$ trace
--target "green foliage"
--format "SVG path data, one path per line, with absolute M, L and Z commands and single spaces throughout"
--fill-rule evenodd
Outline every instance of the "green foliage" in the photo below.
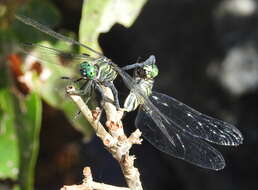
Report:
M 14 180 L 19 180 L 21 189 L 29 190 L 33 189 L 34 173 L 35 165 L 39 147 L 39 135 L 41 123 L 41 118 L 42 110 L 41 101 L 38 95 L 32 93 L 25 98 L 18 100 L 11 92 L 6 89 L 0 89 L 0 127 L 1 131 L 0 136 L 0 150 L 1 154 L 0 161 L 1 162 L 0 169 L 0 178 L 10 178 Z M 20 104 L 19 106 L 15 106 L 15 104 Z
M 18 143 L 15 124 L 15 114 L 12 94 L 6 89 L 1 89 L 0 92 L 0 154 L 1 152 L 0 161 L 0 178 L 6 178 L 17 179 L 18 171 L 19 160 Z
M 60 21 L 61 18 L 60 13 L 53 4 L 48 1 L 35 0 L 31 0 L 30 3 L 23 5 L 20 9 L 19 8 L 17 13 L 23 15 L 33 18 L 38 21 L 50 27 L 54 27 L 58 25 Z M 42 33 L 35 29 L 25 25 L 19 21 L 15 20 L 13 23 L 13 30 L 18 38 L 22 43 L 27 42 L 37 42 L 43 40 L 48 40 L 48 39 L 53 41 L 54 39 Z
M 16 43 L 32 42 L 59 49 L 64 51 L 76 53 L 80 49 L 46 35 L 39 31 L 16 20 L 11 20 L 14 16 L 15 12 L 19 14 L 28 16 L 50 27 L 58 26 L 61 19 L 61 15 L 59 11 L 50 1 L 32 0 L 22 4 L 15 0 L 11 0 L 5 5 L 0 5 L 0 76 L 1 74 L 0 86 L 0 179 L 11 179 L 20 183 L 14 188 L 24 190 L 32 190 L 34 185 L 34 174 L 35 166 L 39 149 L 39 135 L 41 126 L 42 110 L 42 99 L 50 105 L 63 111 L 75 128 L 83 133 L 85 137 L 90 137 L 92 133 L 91 128 L 86 120 L 81 117 L 74 119 L 77 111 L 76 105 L 66 97 L 64 88 L 70 83 L 59 79 L 63 76 L 75 77 L 78 72 L 77 63 L 74 59 L 68 63 L 63 64 L 61 59 L 57 55 L 41 52 L 38 48 L 31 49 L 31 53 L 38 53 L 36 57 L 40 58 L 41 72 L 39 73 L 29 67 L 33 57 L 24 54 L 24 59 L 21 66 L 23 82 L 29 89 L 28 95 L 21 95 L 17 87 L 16 81 L 22 80 L 20 75 L 19 78 L 11 73 L 10 68 L 10 62 L 5 58 L 12 53 L 21 52 Z M 127 27 L 131 25 L 139 13 L 146 0 L 126 0 L 122 1 L 110 0 L 90 0 L 84 1 L 80 29 L 80 41 L 95 49 L 99 50 L 97 40 L 100 33 L 106 32 L 117 22 Z M 66 36 L 75 37 L 75 34 L 66 31 Z
M 92 48 L 100 51 L 100 48 L 98 44 L 98 37 L 101 33 L 108 32 L 112 26 L 116 23 L 120 23 L 126 27 L 130 27 L 140 12 L 143 6 L 147 0 L 125 0 L 121 1 L 113 0 L 89 0 L 84 2 L 82 10 L 82 15 L 80 24 L 79 37 L 81 42 L 86 44 Z M 82 48 L 80 51 L 85 52 L 86 50 Z M 91 52 L 86 52 L 89 53 Z
M 40 97 L 36 93 L 32 93 L 29 95 L 22 101 L 21 110 L 16 110 L 20 113 L 16 113 L 18 122 L 17 127 L 17 134 L 19 142 L 18 146 L 20 151 L 19 158 L 20 158 L 19 169 L 19 180 L 21 189 L 32 190 L 34 183 L 34 171 L 38 153 L 39 147 L 39 136 L 41 124 L 42 106 Z

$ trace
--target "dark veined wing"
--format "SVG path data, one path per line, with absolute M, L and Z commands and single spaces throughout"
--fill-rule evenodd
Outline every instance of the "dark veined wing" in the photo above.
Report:
M 160 118 L 160 115 L 155 112 L 149 111 L 144 111 L 144 106 L 143 109 L 139 109 L 137 117 L 135 122 L 136 126 L 140 129 L 146 139 L 155 147 L 161 151 L 177 158 L 182 159 L 188 162 L 198 166 L 204 168 L 215 170 L 219 170 L 225 168 L 225 162 L 222 156 L 219 151 L 214 148 L 200 139 L 190 135 L 174 127 L 170 126 L 174 124 L 171 124 L 168 119 L 166 122 L 163 118 Z M 167 133 L 164 137 L 164 132 Z
M 193 136 L 201 138 L 213 143 L 220 144 L 218 145 L 236 146 L 242 144 L 243 138 L 241 132 L 234 126 L 230 124 L 225 122 L 208 116 L 199 112 L 177 100 L 171 97 L 161 93 L 153 92 L 151 96 L 149 97 L 152 102 L 161 112 L 166 114 L 166 116 L 180 127 L 184 131 L 188 133 Z M 168 126 L 167 130 L 170 130 L 171 126 Z
M 142 131 L 145 138 L 153 145 L 158 149 L 172 156 L 182 159 L 199 166 L 205 168 L 216 170 L 219 170 L 225 167 L 225 162 L 221 154 L 217 150 L 201 140 L 191 135 L 184 131 L 175 123 L 167 117 L 162 113 L 160 111 L 145 94 L 133 78 L 128 74 L 120 68 L 113 64 L 112 64 L 114 68 L 119 74 L 122 78 L 124 82 L 129 89 L 133 89 L 136 96 L 143 99 L 145 103 L 143 106 L 144 111 L 140 110 L 137 117 L 136 124 Z
M 98 52 L 91 48 L 71 38 L 69 38 L 61 34 L 54 31 L 48 27 L 30 18 L 23 15 L 15 15 L 16 19 L 17 19 L 22 22 L 35 28 L 57 39 L 65 41 L 71 44 L 73 44 L 81 46 L 89 50 L 99 56 L 104 57 L 100 52 Z

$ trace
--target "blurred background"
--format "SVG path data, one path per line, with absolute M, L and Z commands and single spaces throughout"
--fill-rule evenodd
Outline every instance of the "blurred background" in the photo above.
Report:
M 217 172 L 199 168 L 184 161 L 171 157 L 158 151 L 145 140 L 141 146 L 135 146 L 132 153 L 137 156 L 136 165 L 140 171 L 144 190 L 170 189 L 185 190 L 242 190 L 257 188 L 258 150 L 258 89 L 258 0 L 141 0 L 137 1 L 101 0 L 76 1 L 62 0 L 0 0 L 0 171 L 0 190 L 18 189 L 27 190 L 58 189 L 64 185 L 81 183 L 82 177 L 82 168 L 90 165 L 95 181 L 122 186 L 126 185 L 118 164 L 103 147 L 101 142 L 92 132 L 90 127 L 82 117 L 75 118 L 77 109 L 65 94 L 60 76 L 73 75 L 72 67 L 65 61 L 53 55 L 45 56 L 42 62 L 22 53 L 17 44 L 27 42 L 43 44 L 70 52 L 83 52 L 83 50 L 52 38 L 14 19 L 16 13 L 26 15 L 51 27 L 56 31 L 78 40 L 102 52 L 120 66 L 135 63 L 139 58 L 146 59 L 150 54 L 155 54 L 160 73 L 155 82 L 155 90 L 169 95 L 206 114 L 234 124 L 239 128 L 244 137 L 244 144 L 237 147 L 226 147 L 216 146 L 224 156 L 227 165 L 224 170 Z M 136 113 L 126 114 L 124 121 L 125 130 L 128 134 L 135 129 L 134 120 Z M 122 97 L 128 92 L 119 78 L 116 83 Z

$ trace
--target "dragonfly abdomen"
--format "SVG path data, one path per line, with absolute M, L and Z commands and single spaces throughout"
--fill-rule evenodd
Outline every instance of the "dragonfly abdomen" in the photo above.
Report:
M 138 98 L 135 92 L 136 89 L 132 89 L 130 93 L 126 99 L 124 105 L 124 107 L 125 111 L 130 112 L 136 110 L 138 106 L 143 104 L 144 102 L 139 96 Z M 149 79 L 149 80 L 137 78 L 136 79 L 138 86 L 138 88 L 142 89 L 142 92 L 144 92 L 144 95 L 148 97 L 152 93 L 152 89 L 154 81 L 153 79 Z

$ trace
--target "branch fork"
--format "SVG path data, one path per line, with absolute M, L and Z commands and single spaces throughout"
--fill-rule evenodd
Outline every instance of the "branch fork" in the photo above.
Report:
M 77 105 L 83 115 L 89 122 L 95 131 L 97 136 L 101 139 L 105 147 L 119 163 L 129 188 L 112 186 L 113 185 L 101 184 L 93 181 L 90 168 L 89 167 L 85 167 L 83 172 L 84 176 L 83 184 L 79 185 L 65 186 L 60 190 L 95 190 L 93 189 L 102 190 L 143 190 L 140 179 L 140 174 L 138 170 L 134 165 L 135 156 L 129 154 L 132 145 L 137 144 L 141 144 L 142 140 L 141 138 L 141 133 L 139 129 L 135 131 L 128 137 L 124 134 L 122 119 L 124 113 L 122 109 L 117 110 L 113 104 L 109 102 L 105 102 L 104 107 L 103 107 L 105 111 L 107 120 L 105 124 L 106 129 L 99 120 L 101 114 L 99 109 L 92 111 L 89 109 L 80 96 L 74 94 L 75 89 L 74 86 L 67 86 L 66 91 L 68 95 Z M 115 100 L 112 92 L 109 87 L 102 86 L 103 92 L 104 90 L 104 95 L 112 100 Z M 107 132 L 106 127 L 108 130 Z

